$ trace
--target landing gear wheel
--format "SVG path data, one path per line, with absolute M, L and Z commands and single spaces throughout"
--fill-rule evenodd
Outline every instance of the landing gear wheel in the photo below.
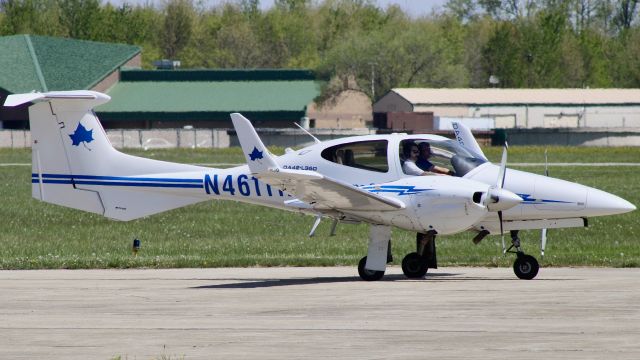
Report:
M 518 254 L 517 258 L 514 263 L 513 268 L 515 273 L 518 278 L 526 280 L 530 280 L 536 277 L 539 270 L 539 264 L 537 260 L 533 256 L 522 254 Z
M 427 262 L 425 258 L 415 252 L 409 254 L 405 256 L 402 262 L 402 268 L 403 272 L 407 278 L 420 278 L 424 277 L 428 270 Z
M 359 261 L 358 268 L 358 272 L 361 278 L 366 281 L 376 281 L 381 279 L 384 275 L 385 271 L 379 271 L 366 269 L 365 266 L 367 259 L 366 255 Z

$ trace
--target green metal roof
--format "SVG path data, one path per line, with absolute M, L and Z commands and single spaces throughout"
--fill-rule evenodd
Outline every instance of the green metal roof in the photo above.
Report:
M 33 63 L 35 56 L 32 45 L 28 36 L 22 35 L 14 36 L 0 37 L 0 77 L 0 88 L 12 93 L 27 92 L 34 90 L 44 91 L 44 81 L 36 70 L 40 67 L 35 67 Z
M 178 70 L 126 70 L 121 73 L 120 81 L 270 81 L 286 81 L 315 80 L 316 76 L 311 70 L 305 69 L 184 69 Z
M 11 93 L 29 92 L 33 90 L 44 91 L 89 89 L 140 52 L 140 48 L 136 46 L 95 42 L 63 38 L 27 35 L 15 35 L 0 38 L 0 87 Z
M 166 113 L 183 112 L 232 112 L 253 111 L 257 112 L 278 111 L 304 111 L 305 107 L 319 94 L 321 84 L 312 80 L 304 81 L 232 81 L 210 82 L 205 81 L 191 82 L 180 81 L 164 82 L 121 82 L 115 85 L 108 93 L 112 98 L 110 102 L 97 108 L 95 110 L 102 113 L 115 112 L 162 112 Z

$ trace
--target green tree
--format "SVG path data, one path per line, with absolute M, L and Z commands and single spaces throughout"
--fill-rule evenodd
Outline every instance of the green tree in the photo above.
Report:
M 463 36 L 457 34 L 460 29 L 452 29 L 448 18 L 444 18 L 437 21 L 419 21 L 415 24 L 403 21 L 391 22 L 375 32 L 354 32 L 330 50 L 319 69 L 325 77 L 332 77 L 336 79 L 328 84 L 321 101 L 328 101 L 343 90 L 352 89 L 360 91 L 371 97 L 374 101 L 394 87 L 456 87 L 465 86 L 468 81 L 467 73 L 464 67 L 464 57 L 461 49 L 464 43 Z
M 531 61 L 533 55 L 523 51 L 522 46 L 522 35 L 519 29 L 511 22 L 504 21 L 496 24 L 496 27 L 493 33 L 482 50 L 482 64 L 485 73 L 495 77 L 499 80 L 499 87 L 514 88 L 519 87 L 523 85 L 527 76 L 527 65 L 524 64 L 525 59 Z
M 263 46 L 263 55 L 269 67 L 315 67 L 319 61 L 318 48 L 318 29 L 304 0 L 300 2 L 293 2 L 287 6 L 277 6 L 266 13 L 262 20 L 254 30 L 260 42 Z
M 98 33 L 97 24 L 100 18 L 100 0 L 58 0 L 60 11 L 59 13 L 60 23 L 67 31 L 67 36 L 78 39 L 97 40 Z
M 482 88 L 490 86 L 489 82 L 489 78 L 492 73 L 483 63 L 483 50 L 487 45 L 488 41 L 492 37 L 495 25 L 493 20 L 488 16 L 482 16 L 466 24 L 464 36 L 463 52 L 465 68 L 468 73 L 469 82 L 468 86 L 476 88 Z
M 170 0 L 164 9 L 164 18 L 160 36 L 162 55 L 168 59 L 176 59 L 178 55 L 188 44 L 191 38 L 193 31 L 195 12 L 192 2 L 189 0 Z
M 612 69 L 610 60 L 611 46 L 611 42 L 604 36 L 600 32 L 589 29 L 583 31 L 580 35 L 581 57 L 583 61 L 584 77 L 582 86 L 586 86 L 600 88 L 609 87 L 613 86 L 611 74 L 614 69 Z
M 6 35 L 21 34 L 30 34 L 60 36 L 65 35 L 64 30 L 60 24 L 58 18 L 59 8 L 56 0 L 46 0 L 42 1 L 32 0 L 0 0 L 0 13 L 2 13 L 4 18 L 0 25 L 0 34 Z
M 456 18 L 459 22 L 463 22 L 465 23 L 474 19 L 477 15 L 477 3 L 473 0 L 449 0 L 444 6 L 447 12 Z
M 635 26 L 626 31 L 624 35 L 619 37 L 612 42 L 612 50 L 609 55 L 611 59 L 611 63 L 608 67 L 611 73 L 612 81 L 611 86 L 626 88 L 636 88 L 640 87 L 640 26 Z

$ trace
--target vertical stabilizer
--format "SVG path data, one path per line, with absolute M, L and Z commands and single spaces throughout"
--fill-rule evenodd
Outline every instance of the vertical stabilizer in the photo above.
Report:
M 249 167 L 252 173 L 260 173 L 265 171 L 278 169 L 277 163 L 273 155 L 268 150 L 262 142 L 250 121 L 239 113 L 232 113 L 231 116 L 240 143 Z
M 137 157 L 122 153 L 113 148 L 92 108 L 110 100 L 110 96 L 92 91 L 64 91 L 59 92 L 20 94 L 10 95 L 5 102 L 4 106 L 15 106 L 27 103 L 34 103 L 29 109 L 29 115 L 32 143 L 32 194 L 34 198 L 47 202 L 95 213 L 119 220 L 130 220 L 205 200 L 198 196 L 203 183 L 201 175 L 204 168 Z
M 476 155 L 483 160 L 488 161 L 488 160 L 482 151 L 479 145 L 472 134 L 471 130 L 467 126 L 462 123 L 458 122 L 454 122 L 452 123 L 454 134 L 458 143 L 462 146 Z
M 29 110 L 32 144 L 32 196 L 43 201 L 99 214 L 104 214 L 105 210 L 99 195 L 96 191 L 78 189 L 73 186 L 71 176 L 79 166 L 80 162 L 76 162 L 67 155 L 75 151 L 68 148 L 81 146 L 85 149 L 101 147 L 103 149 L 112 147 L 102 137 L 93 135 L 97 120 L 91 116 L 91 108 L 109 100 L 108 96 L 102 94 L 90 92 L 64 93 L 30 94 L 16 95 L 17 99 L 8 98 L 5 107 L 10 100 L 37 101 Z M 98 123 L 100 132 L 103 128 Z

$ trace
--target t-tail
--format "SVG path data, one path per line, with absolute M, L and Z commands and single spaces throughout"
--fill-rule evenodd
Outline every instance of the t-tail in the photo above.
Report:
M 46 202 L 91 212 L 119 220 L 130 220 L 199 202 L 205 200 L 194 190 L 203 188 L 202 172 L 206 168 L 136 157 L 119 152 L 112 146 L 92 108 L 111 100 L 108 95 L 92 91 L 63 91 L 59 92 L 17 94 L 8 96 L 4 105 L 10 107 L 30 103 L 29 114 L 32 143 L 32 197 Z
M 458 143 L 463 147 L 470 151 L 479 158 L 485 161 L 488 161 L 474 137 L 471 131 L 467 126 L 460 122 L 453 122 L 452 125 L 455 137 Z
M 248 165 L 252 173 L 258 173 L 271 170 L 269 171 L 279 170 L 279 167 L 275 158 L 269 151 L 263 143 L 250 121 L 242 115 L 238 113 L 232 113 L 231 118 Z

